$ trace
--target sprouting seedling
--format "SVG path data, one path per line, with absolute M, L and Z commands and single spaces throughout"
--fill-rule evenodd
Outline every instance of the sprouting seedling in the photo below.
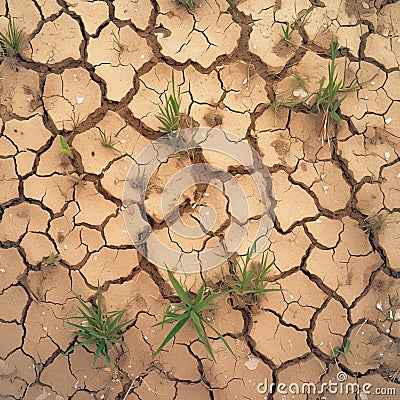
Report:
M 127 49 L 127 46 L 123 45 L 120 39 L 120 33 L 117 34 L 114 32 L 111 33 L 113 40 L 113 49 L 117 51 L 120 55 L 121 54 Z
M 67 141 L 64 136 L 60 135 L 59 135 L 61 146 L 60 153 L 62 153 L 66 155 L 71 159 L 73 159 L 74 158 L 70 148 Z
M 269 262 L 267 252 L 263 252 L 261 260 L 257 262 L 251 260 L 255 251 L 256 245 L 256 240 L 248 249 L 247 254 L 234 260 L 230 260 L 229 274 L 224 277 L 225 284 L 228 286 L 230 293 L 239 298 L 243 301 L 245 305 L 250 306 L 257 302 L 269 292 L 282 291 L 282 288 L 270 288 L 266 287 L 271 283 L 267 280 L 267 276 L 272 267 L 276 267 L 274 258 Z
M 290 41 L 291 40 L 291 36 L 293 32 L 293 25 L 288 22 L 284 23 L 281 23 L 281 27 L 283 32 L 284 38 L 286 41 Z
M 73 182 L 74 184 L 84 189 L 86 189 L 85 187 L 87 184 L 86 179 L 85 181 L 86 173 L 78 174 L 74 172 L 75 173 L 71 173 L 67 171 L 66 172 L 66 173 Z
M 349 339 L 347 339 L 346 344 L 344 347 L 339 346 L 335 346 L 332 350 L 330 358 L 335 359 L 341 354 L 343 355 L 346 361 L 348 361 L 347 358 L 348 353 L 350 352 L 350 345 L 351 343 Z
M 195 1 L 196 0 L 176 0 L 177 4 L 185 6 L 190 9 L 194 9 L 198 6 L 197 5 Z
M 53 252 L 51 254 L 43 259 L 43 265 L 46 266 L 50 266 L 50 265 L 54 266 L 58 266 L 59 265 L 60 257 L 61 259 L 60 254 L 57 254 Z
M 368 217 L 364 219 L 364 223 L 360 223 L 360 228 L 365 232 L 368 234 L 373 230 L 378 231 L 386 224 L 396 222 L 387 217 L 389 215 L 382 212 L 381 213 L 377 213 Z
M 134 321 L 132 320 L 121 322 L 127 310 L 110 311 L 103 314 L 101 302 L 101 289 L 98 283 L 97 294 L 97 311 L 92 310 L 74 291 L 74 293 L 80 304 L 79 310 L 81 315 L 69 318 L 81 320 L 80 324 L 74 323 L 67 320 L 68 324 L 78 329 L 74 334 L 76 339 L 81 339 L 83 340 L 71 346 L 66 352 L 67 355 L 74 351 L 77 347 L 84 346 L 95 345 L 96 349 L 93 363 L 95 364 L 100 354 L 104 355 L 107 361 L 111 363 L 110 352 L 115 344 L 119 344 L 129 352 L 129 348 L 124 341 L 124 336 L 127 326 Z
M 180 88 L 176 92 L 175 84 L 174 73 L 172 70 L 172 76 L 171 80 L 172 88 L 172 92 L 169 96 L 165 93 L 164 97 L 164 101 L 159 105 L 159 111 L 161 115 L 156 115 L 157 119 L 161 122 L 162 126 L 159 128 L 164 132 L 168 133 L 176 131 L 180 129 L 180 107 L 181 103 Z
M 113 141 L 112 135 L 107 135 L 101 128 L 97 127 L 99 131 L 100 135 L 100 138 L 102 146 L 107 148 L 111 148 L 115 150 L 117 150 L 115 147 L 117 141 Z
M 74 132 L 78 127 L 81 122 L 81 120 L 79 114 L 77 115 L 74 111 L 70 118 L 72 124 L 72 128 Z
M 6 54 L 9 56 L 14 56 L 19 53 L 20 43 L 23 35 L 22 30 L 18 29 L 15 25 L 13 16 L 8 16 L 8 25 L 7 29 L 4 33 L 0 32 L 0 41 L 1 45 L 5 48 Z
M 209 355 L 216 361 L 205 329 L 206 326 L 212 330 L 222 341 L 233 357 L 237 358 L 225 338 L 203 317 L 203 313 L 207 311 L 217 309 L 216 305 L 211 304 L 212 301 L 221 296 L 228 294 L 228 292 L 216 292 L 208 294 L 204 282 L 201 286 L 194 300 L 191 299 L 188 293 L 174 276 L 172 272 L 168 269 L 168 276 L 177 294 L 181 300 L 182 304 L 178 305 L 169 305 L 162 321 L 153 326 L 164 326 L 165 324 L 176 323 L 154 354 L 155 357 L 165 346 L 183 327 L 190 319 L 195 329 L 200 340 L 204 345 Z
M 44 364 L 39 353 L 37 351 L 38 360 L 40 360 L 34 363 L 36 375 L 39 376 L 42 370 L 43 370 Z
M 322 144 L 326 141 L 330 142 L 329 131 L 330 120 L 333 120 L 334 125 L 338 126 L 341 120 L 338 110 L 345 97 L 338 99 L 338 94 L 342 92 L 346 92 L 359 89 L 361 86 L 352 82 L 349 86 L 345 86 L 345 71 L 344 74 L 343 79 L 339 80 L 336 72 L 336 62 L 337 52 L 339 48 L 339 44 L 332 39 L 331 44 L 331 57 L 328 66 L 328 78 L 325 77 L 321 78 L 319 88 L 316 94 L 316 99 L 314 107 L 315 111 L 319 114 L 322 114 L 322 120 L 318 131 L 318 135 L 321 136 Z M 326 87 L 325 85 L 326 79 L 328 80 Z

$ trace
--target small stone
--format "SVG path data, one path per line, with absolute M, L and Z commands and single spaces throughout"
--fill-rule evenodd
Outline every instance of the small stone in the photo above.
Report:
M 259 363 L 259 360 L 255 358 L 250 358 L 249 360 L 244 363 L 244 366 L 251 371 L 255 370 L 257 367 Z
M 390 152 L 385 152 L 385 159 L 388 160 L 389 160 L 391 155 L 390 156 Z
M 77 105 L 78 104 L 82 104 L 85 98 L 76 98 Z
M 364 2 L 362 2 L 362 7 L 365 9 L 369 9 L 370 7 L 368 3 Z
M 392 118 L 389 118 L 385 119 L 385 124 L 390 124 L 392 122 Z

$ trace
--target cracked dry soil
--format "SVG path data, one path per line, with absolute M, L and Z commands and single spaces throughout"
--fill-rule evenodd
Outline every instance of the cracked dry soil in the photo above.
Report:
M 347 373 L 347 381 L 396 388 L 397 395 L 324 394 L 326 399 L 398 399 L 400 395 L 400 71 L 400 2 L 393 0 L 296 0 L 243 0 L 234 11 L 225 0 L 205 0 L 192 12 L 170 0 L 0 0 L 0 28 L 4 31 L 9 13 L 25 34 L 21 56 L 16 60 L 3 59 L 0 66 L 0 244 L 0 398 L 36 400 L 89 399 L 149 400 L 224 399 L 317 399 L 303 394 L 259 394 L 258 383 L 326 383 L 341 370 Z M 161 96 L 169 89 L 172 69 L 182 94 L 182 106 L 193 125 L 221 128 L 251 142 L 271 172 L 277 198 L 276 219 L 269 246 L 278 267 L 269 275 L 284 291 L 267 294 L 256 313 L 224 301 L 210 318 L 237 354 L 236 362 L 219 340 L 211 340 L 218 363 L 213 363 L 189 326 L 185 327 L 156 359 L 151 358 L 167 331 L 151 325 L 160 321 L 169 301 L 176 301 L 164 271 L 156 268 L 138 253 L 126 232 L 121 211 L 123 182 L 133 157 L 161 134 L 156 117 Z M 72 341 L 72 330 L 63 319 L 76 315 L 77 303 L 72 290 L 94 304 L 97 281 L 101 284 L 105 310 L 127 309 L 127 318 L 135 318 L 124 337 L 132 353 L 116 352 L 117 369 L 112 368 L 101 358 L 93 367 L 93 348 L 79 348 L 67 357 L 64 353 Z M 316 133 L 321 120 L 303 107 L 265 107 L 278 96 L 300 95 L 290 91 L 295 75 L 302 77 L 306 90 L 312 93 L 327 70 L 331 35 L 336 35 L 341 46 L 337 67 L 361 86 L 347 95 L 340 108 L 341 122 L 331 145 L 322 146 Z M 158 237 L 188 252 L 195 244 L 174 238 L 160 216 L 160 194 L 171 173 L 199 160 L 218 161 L 214 154 L 172 159 L 155 174 L 146 201 L 147 212 Z M 181 211 L 189 224 L 196 207 L 212 202 L 218 211 L 217 230 L 226 230 L 226 198 L 205 185 L 188 190 L 181 199 Z M 239 170 L 234 171 L 247 194 L 251 210 L 257 210 L 258 199 L 247 176 Z M 290 44 L 282 39 L 281 23 L 297 19 Z M 73 161 L 60 153 L 59 133 L 67 138 L 75 157 Z M 348 356 L 331 360 L 332 349 L 351 340 Z M 99 139 L 99 128 L 111 136 L 119 151 L 103 147 Z M 378 215 L 384 215 L 383 223 L 360 229 L 366 218 Z M 186 280 L 194 293 L 204 277 L 197 275 Z M 206 278 L 217 283 L 222 278 L 218 267 Z M 60 254 L 54 266 L 47 261 L 50 254 Z

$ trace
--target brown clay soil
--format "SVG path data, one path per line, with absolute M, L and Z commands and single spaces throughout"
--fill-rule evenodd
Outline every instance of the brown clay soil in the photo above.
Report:
M 9 13 L 24 31 L 21 55 L 14 59 L 4 58 L 0 66 L 0 398 L 9 400 L 172 399 L 316 399 L 318 395 L 259 394 L 260 383 L 322 383 L 337 379 L 340 369 L 347 374 L 347 382 L 371 383 L 374 388 L 396 388 L 397 395 L 324 394 L 326 399 L 400 399 L 400 77 L 400 2 L 393 0 L 244 0 L 234 9 L 224 0 L 199 0 L 202 6 L 190 11 L 171 0 L 0 0 L 0 28 L 4 31 Z M 212 361 L 189 325 L 156 357 L 152 356 L 168 330 L 151 326 L 160 320 L 170 301 L 177 301 L 164 271 L 150 264 L 135 248 L 123 225 L 122 188 L 132 157 L 161 134 L 156 116 L 161 95 L 170 88 L 171 70 L 182 93 L 182 109 L 189 124 L 220 128 L 244 138 L 255 147 L 272 174 L 277 200 L 276 219 L 269 246 L 278 266 L 269 277 L 285 291 L 269 293 L 253 311 L 221 299 L 219 308 L 208 317 L 238 355 L 235 361 L 220 341 L 210 332 L 217 363 Z M 115 349 L 116 368 L 101 357 L 93 367 L 94 348 L 80 348 L 66 357 L 64 353 L 73 341 L 73 331 L 64 319 L 77 314 L 77 303 L 73 291 L 94 305 L 97 282 L 101 285 L 105 310 L 126 309 L 128 318 L 135 318 L 125 337 L 131 354 Z M 329 144 L 322 145 L 318 132 L 322 116 L 310 114 L 306 105 L 290 108 L 265 106 L 275 100 L 294 101 L 318 88 L 318 80 L 327 73 L 331 37 L 335 34 L 341 46 L 337 62 L 339 75 L 345 70 L 348 83 L 355 79 L 361 88 L 348 93 L 340 107 L 341 122 Z M 193 161 L 187 154 L 173 160 L 155 176 L 146 201 L 147 212 L 161 240 L 169 239 L 168 229 L 160 218 L 159 197 L 169 172 L 179 170 Z M 220 229 L 226 219 L 226 199 L 210 188 L 208 198 L 222 215 L 216 222 Z M 186 212 L 208 201 L 194 190 L 185 194 Z M 253 208 L 258 204 L 249 179 L 236 170 Z M 280 22 L 296 20 L 290 43 L 283 40 Z M 59 133 L 67 138 L 75 159 L 60 154 Z M 98 127 L 112 137 L 117 150 L 101 146 Z M 349 354 L 331 359 L 332 349 L 351 340 Z M 202 276 L 191 275 L 186 283 L 193 293 L 200 285 Z M 222 279 L 219 267 L 206 278 L 215 283 Z M 173 242 L 186 251 L 193 245 L 172 237 Z M 295 75 L 301 77 L 305 87 L 294 91 Z M 367 217 L 371 217 L 369 226 L 361 230 Z M 49 255 L 59 255 L 52 264 Z

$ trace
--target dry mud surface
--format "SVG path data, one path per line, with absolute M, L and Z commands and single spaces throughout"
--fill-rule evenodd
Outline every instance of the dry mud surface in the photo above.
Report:
M 339 370 L 347 374 L 347 382 L 370 383 L 375 388 L 396 388 L 397 395 L 323 393 L 325 399 L 398 399 L 400 395 L 400 89 L 400 3 L 395 0 L 296 0 L 243 0 L 235 11 L 224 0 L 205 0 L 192 12 L 170 0 L 0 0 L 0 27 L 6 27 L 5 15 L 11 14 L 25 33 L 21 57 L 16 60 L 4 59 L 0 66 L 0 248 L 0 398 L 33 400 L 152 399 L 179 400 L 194 399 L 316 399 L 319 395 L 260 393 L 260 383 L 327 383 L 330 379 L 337 382 Z M 161 96 L 169 89 L 172 69 L 182 94 L 182 106 L 189 124 L 226 130 L 253 144 L 270 171 L 276 192 L 276 222 L 268 243 L 278 266 L 269 277 L 285 291 L 268 294 L 254 312 L 226 301 L 209 318 L 234 349 L 238 360 L 233 359 L 220 340 L 212 340 L 217 362 L 213 363 L 189 325 L 154 360 L 152 356 L 168 330 L 151 326 L 161 320 L 169 301 L 176 301 L 164 270 L 149 263 L 133 246 L 123 222 L 122 190 L 127 171 L 137 153 L 161 135 L 156 117 Z M 100 357 L 93 367 L 93 348 L 80 348 L 68 356 L 63 355 L 74 339 L 65 319 L 78 313 L 73 291 L 94 304 L 97 282 L 101 284 L 105 310 L 127 308 L 127 317 L 134 319 L 125 338 L 131 354 L 116 352 L 117 370 Z M 332 33 L 339 41 L 338 69 L 361 86 L 347 95 L 340 108 L 341 123 L 330 146 L 322 145 L 317 133 L 321 119 L 303 107 L 265 107 L 275 98 L 302 96 L 303 92 L 289 92 L 295 75 L 301 76 L 308 92 L 315 90 L 321 77 L 326 73 Z M 170 174 L 199 160 L 228 162 L 210 153 L 170 159 L 155 175 L 146 202 L 146 211 L 159 238 L 187 252 L 199 245 L 173 236 L 160 216 L 160 194 Z M 227 198 L 210 186 L 186 191 L 180 208 L 188 222 L 199 206 L 210 203 L 217 209 L 216 230 L 221 234 L 226 228 Z M 256 219 L 258 201 L 247 175 L 235 170 Z M 280 22 L 298 20 L 290 43 L 283 41 Z M 75 159 L 60 154 L 59 133 L 67 138 Z M 351 344 L 347 357 L 330 358 L 333 347 L 345 345 L 349 339 Z M 117 151 L 100 145 L 99 128 L 112 137 Z M 195 292 L 202 280 L 201 275 L 189 276 L 186 285 Z M 368 216 L 375 222 L 378 214 L 386 218 L 364 230 L 360 227 Z M 213 283 L 222 279 L 219 267 L 206 276 Z M 59 254 L 54 266 L 48 259 L 51 254 Z

